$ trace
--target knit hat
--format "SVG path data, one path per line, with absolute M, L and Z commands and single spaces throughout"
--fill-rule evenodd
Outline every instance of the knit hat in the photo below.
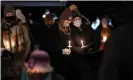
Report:
M 47 17 L 46 18 L 48 21 L 54 19 L 54 15 L 53 14 L 49 14 L 45 16 Z
M 72 17 L 72 11 L 68 8 L 66 8 L 62 14 L 61 13 L 60 20 L 70 20 L 70 17 Z
M 6 16 L 8 12 L 9 13 L 14 13 L 15 16 L 15 10 L 13 6 L 11 5 L 6 5 L 4 9 L 4 16 Z
M 29 58 L 27 63 L 26 63 L 26 66 L 29 71 L 29 72 L 36 72 L 36 70 L 39 70 L 39 72 L 43 73 L 43 72 L 48 72 L 51 71 L 52 69 L 50 65 L 50 60 L 49 59 L 51 58 L 49 57 L 48 53 L 46 51 L 38 50 L 32 52 Z M 34 71 L 35 70 L 35 71 Z

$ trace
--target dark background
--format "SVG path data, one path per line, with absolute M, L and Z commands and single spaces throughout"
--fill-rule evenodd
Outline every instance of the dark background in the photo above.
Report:
M 113 16 L 111 15 L 118 14 L 116 13 L 122 14 L 120 13 L 119 12 L 124 9 L 125 10 L 127 11 L 123 11 L 122 15 L 123 14 L 124 14 L 128 13 L 126 12 L 133 13 L 133 2 L 129 1 L 69 1 L 67 2 L 53 1 L 46 2 L 50 3 L 57 2 L 55 3 L 59 3 L 63 4 L 59 6 L 59 5 L 57 6 L 50 4 L 45 5 L 46 1 L 36 1 L 38 2 L 32 1 L 7 1 L 9 2 L 5 1 L 2 1 L 2 18 L 3 16 L 3 9 L 6 3 L 7 4 L 16 4 L 14 5 L 17 10 L 17 8 L 21 9 L 25 16 L 27 17 L 27 16 L 30 11 L 33 15 L 33 19 L 37 21 L 40 21 L 43 14 L 47 8 L 50 9 L 51 13 L 54 13 L 59 17 L 62 12 L 66 6 L 67 7 L 71 5 L 71 4 L 75 4 L 77 5 L 80 12 L 91 20 L 94 20 L 95 18 L 95 17 L 107 14 L 108 15 L 111 17 Z M 15 2 L 23 3 L 20 5 Z M 28 4 L 25 4 L 26 3 Z

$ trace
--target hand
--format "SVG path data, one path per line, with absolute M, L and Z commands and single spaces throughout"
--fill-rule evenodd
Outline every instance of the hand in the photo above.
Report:
M 73 4 L 70 6 L 68 7 L 72 10 L 70 11 L 76 11 L 77 10 L 77 6 L 74 4 Z
M 71 50 L 70 50 L 66 48 L 62 50 L 62 54 L 67 55 L 71 54 Z

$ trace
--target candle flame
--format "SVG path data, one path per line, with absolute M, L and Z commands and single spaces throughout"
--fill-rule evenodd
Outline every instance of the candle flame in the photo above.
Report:
M 81 43 L 83 43 L 83 40 L 81 40 Z
M 68 42 L 71 43 L 71 41 Z
M 107 36 L 103 36 L 103 42 L 106 42 L 107 38 Z

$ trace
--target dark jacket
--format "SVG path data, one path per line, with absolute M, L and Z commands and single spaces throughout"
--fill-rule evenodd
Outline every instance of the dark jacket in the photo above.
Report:
M 133 27 L 132 22 L 128 22 L 121 24 L 116 28 L 117 29 L 113 31 L 112 35 L 113 36 L 109 38 L 105 46 L 104 58 L 102 64 L 101 68 L 99 72 L 99 80 L 133 80 L 133 53 L 132 55 L 133 51 L 132 49 L 133 47 L 133 43 L 132 45 L 133 39 Z
M 51 63 L 53 63 L 53 66 L 56 72 L 61 74 L 63 77 L 67 75 L 68 74 L 64 74 L 67 72 L 67 66 L 70 66 L 68 64 L 69 60 L 69 56 L 67 55 L 63 55 L 62 53 L 62 49 L 67 48 L 68 48 L 67 45 L 68 47 L 68 42 L 70 38 L 70 34 L 64 34 L 64 33 L 60 31 L 58 26 L 53 26 L 55 27 L 51 28 L 51 32 L 50 35 L 51 35 L 50 39 L 50 43 L 51 47 L 50 45 L 51 52 L 50 50 L 51 54 Z
M 94 42 L 92 50 L 92 51 L 96 52 L 95 51 L 97 52 L 100 48 L 102 38 L 101 37 L 102 26 L 101 25 L 99 26 L 98 27 L 95 31 L 94 34 Z M 110 25 L 108 28 L 109 34 L 111 34 L 112 28 Z
M 72 52 L 76 53 L 74 52 L 79 53 L 85 53 L 85 50 L 81 48 L 82 44 L 81 46 L 81 40 L 85 41 L 84 42 L 84 46 L 87 46 L 88 44 L 88 47 L 84 49 L 87 49 L 89 49 L 90 48 L 92 43 L 93 43 L 93 34 L 94 34 L 92 29 L 90 29 L 92 28 L 86 25 L 82 25 L 81 29 L 83 30 L 81 30 L 76 27 L 72 26 L 71 28 L 71 32 L 72 46 Z

